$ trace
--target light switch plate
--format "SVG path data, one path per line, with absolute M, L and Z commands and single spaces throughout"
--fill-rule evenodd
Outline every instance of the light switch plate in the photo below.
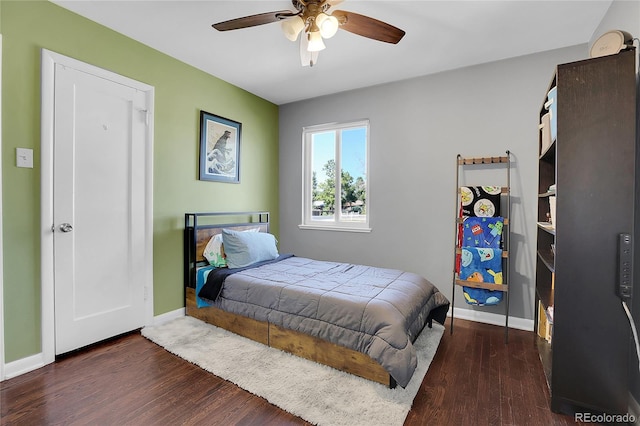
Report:
M 29 168 L 33 168 L 33 150 L 24 148 L 16 148 L 16 163 L 17 167 Z

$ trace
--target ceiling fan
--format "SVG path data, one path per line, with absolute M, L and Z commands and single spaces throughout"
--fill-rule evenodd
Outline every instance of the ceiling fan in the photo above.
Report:
M 295 41 L 300 33 L 304 33 L 300 38 L 300 58 L 303 66 L 313 66 L 317 61 L 319 51 L 325 48 L 323 40 L 331 37 L 340 29 L 368 38 L 389 43 L 396 44 L 405 36 L 405 31 L 382 21 L 356 13 L 342 10 L 328 11 L 333 7 L 344 0 L 291 0 L 296 11 L 283 10 L 257 14 L 233 19 L 211 25 L 218 31 L 225 31 L 251 27 L 280 21 L 285 36 L 291 41 Z

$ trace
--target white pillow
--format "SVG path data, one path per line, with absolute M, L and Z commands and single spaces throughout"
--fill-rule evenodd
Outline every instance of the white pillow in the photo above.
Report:
M 279 254 L 276 246 L 277 242 L 276 238 L 272 234 L 257 232 L 240 232 L 228 229 L 223 229 L 222 234 L 227 264 L 228 268 L 238 268 L 248 266 L 257 262 L 276 259 Z
M 209 264 L 215 267 L 223 267 L 227 266 L 227 264 L 224 251 L 222 234 L 215 234 L 209 241 L 206 246 L 204 250 L 203 255 L 207 260 Z

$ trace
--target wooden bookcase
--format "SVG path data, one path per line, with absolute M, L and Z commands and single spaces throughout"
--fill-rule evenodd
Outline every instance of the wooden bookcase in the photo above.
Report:
M 547 147 L 540 142 L 535 313 L 536 341 L 550 389 L 552 411 L 570 413 L 581 411 L 622 414 L 628 412 L 630 327 L 616 291 L 618 270 L 618 243 L 619 233 L 634 233 L 634 201 L 636 158 L 636 106 L 635 49 L 614 55 L 558 65 L 549 88 L 557 88 L 557 138 Z M 548 223 L 551 195 L 556 197 L 556 223 Z M 540 120 L 547 111 L 544 105 L 540 108 Z M 554 183 L 556 187 L 555 194 L 548 189 Z

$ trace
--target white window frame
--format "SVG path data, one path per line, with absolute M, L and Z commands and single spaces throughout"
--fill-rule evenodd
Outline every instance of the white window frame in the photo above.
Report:
M 370 141 L 370 131 L 369 120 L 359 120 L 354 122 L 342 123 L 332 123 L 303 127 L 302 142 L 303 146 L 302 153 L 302 185 L 302 222 L 299 226 L 300 229 L 331 230 L 353 232 L 370 232 L 371 203 L 369 163 Z M 312 201 L 313 197 L 312 190 L 313 169 L 312 158 L 312 146 L 313 134 L 336 131 L 335 155 L 336 169 L 336 199 L 339 204 L 341 197 L 341 166 L 342 162 L 341 153 L 341 131 L 362 127 L 366 128 L 365 159 L 366 165 L 365 169 L 366 213 L 365 222 L 341 221 L 342 213 L 340 208 L 335 208 L 334 221 L 322 221 L 312 220 Z

